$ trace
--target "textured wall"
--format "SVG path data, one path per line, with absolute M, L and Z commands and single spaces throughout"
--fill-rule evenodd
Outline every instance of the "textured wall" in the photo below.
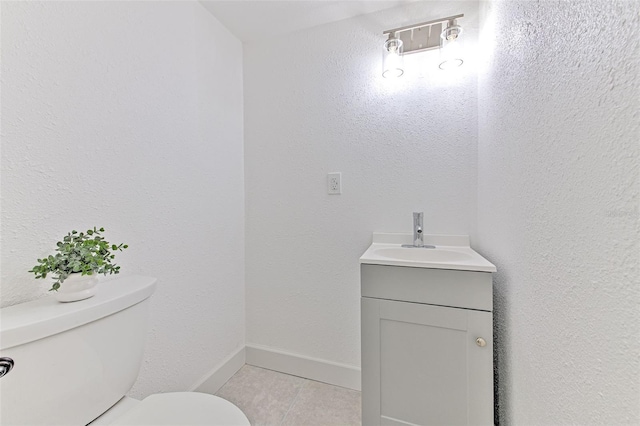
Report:
M 143 370 L 131 395 L 142 396 L 156 391 L 185 390 L 244 342 L 242 82 L 241 43 L 224 29 L 198 2 L 2 2 L 2 86 L 1 291 L 3 307 L 47 295 L 48 284 L 35 281 L 27 272 L 69 230 L 104 225 L 113 241 L 126 241 L 131 249 L 118 256 L 123 272 L 158 276 L 158 290 L 152 299 L 152 323 Z
M 458 75 L 443 75 L 442 71 L 418 72 L 422 60 L 433 60 L 433 54 L 407 56 L 407 75 L 397 83 L 381 78 L 382 30 L 462 12 L 467 14 L 468 44 L 472 53 L 477 31 L 477 3 L 425 2 L 359 17 L 245 45 L 245 141 L 247 341 L 308 356 L 351 365 L 360 366 L 360 291 L 358 259 L 370 243 L 373 231 L 411 232 L 412 211 L 424 211 L 426 233 L 474 234 L 476 222 L 476 198 L 477 126 L 476 77 L 472 58 Z M 326 173 L 342 171 L 343 195 L 326 194 Z
M 488 59 L 479 77 L 478 244 L 483 253 L 499 267 L 495 282 L 496 329 L 500 416 L 500 424 L 608 424 L 640 424 L 640 271 L 639 192 L 640 135 L 638 111 L 640 107 L 639 20 L 640 3 L 636 1 L 619 2 L 594 0 L 565 2 L 497 1 L 484 10 L 482 34 L 483 56 Z

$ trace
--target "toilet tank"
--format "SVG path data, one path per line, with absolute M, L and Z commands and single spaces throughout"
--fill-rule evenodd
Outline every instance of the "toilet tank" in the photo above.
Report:
M 0 357 L 8 357 L 14 361 L 14 368 L 0 380 L 0 425 L 85 425 L 107 410 L 128 392 L 136 379 L 142 359 L 147 330 L 149 298 L 155 289 L 156 278 L 137 276 L 110 279 L 99 284 L 96 296 L 78 302 L 60 303 L 51 297 L 0 309 Z

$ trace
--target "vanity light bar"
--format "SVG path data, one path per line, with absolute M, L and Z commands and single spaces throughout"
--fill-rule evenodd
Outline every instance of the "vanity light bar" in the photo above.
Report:
M 443 24 L 448 23 L 460 18 L 464 17 L 464 13 L 411 25 L 390 29 L 383 32 L 384 36 L 388 34 L 390 38 L 401 39 L 404 47 L 403 54 L 415 53 L 430 50 L 438 49 L 440 46 L 440 36 L 443 30 Z

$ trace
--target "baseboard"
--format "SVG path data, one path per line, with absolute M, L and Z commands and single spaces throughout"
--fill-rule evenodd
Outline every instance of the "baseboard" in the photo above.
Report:
M 353 366 L 347 365 L 287 352 L 269 347 L 257 345 L 246 345 L 246 362 L 247 364 L 326 383 L 356 390 L 361 390 L 361 373 L 360 368 Z
M 245 364 L 246 354 L 245 347 L 243 346 L 226 358 L 205 375 L 191 387 L 190 391 L 193 391 L 214 394 Z

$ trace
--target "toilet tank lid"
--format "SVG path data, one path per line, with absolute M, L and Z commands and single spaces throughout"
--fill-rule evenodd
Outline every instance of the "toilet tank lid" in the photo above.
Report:
M 6 349 L 50 336 L 88 323 L 118 312 L 149 298 L 155 289 L 156 278 L 141 276 L 126 276 L 106 280 L 98 284 L 97 294 L 93 297 L 78 302 L 64 303 L 58 302 L 53 295 L 29 302 L 0 309 L 0 349 Z

